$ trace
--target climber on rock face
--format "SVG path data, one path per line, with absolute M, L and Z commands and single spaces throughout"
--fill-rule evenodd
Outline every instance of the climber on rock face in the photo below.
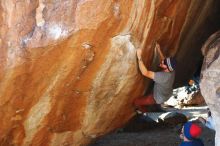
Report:
M 175 59 L 171 57 L 169 58 L 165 58 L 162 52 L 158 43 L 156 43 L 155 50 L 156 48 L 159 53 L 160 57 L 160 65 L 159 65 L 162 70 L 163 71 L 158 72 L 154 72 L 147 69 L 144 64 L 142 60 L 142 51 L 141 49 L 137 49 L 137 56 L 138 60 L 139 68 L 142 74 L 143 75 L 153 80 L 154 80 L 155 84 L 154 85 L 153 93 L 150 94 L 146 96 L 137 98 L 134 100 L 134 104 L 137 109 L 136 111 L 139 113 L 142 113 L 151 112 L 153 111 L 149 111 L 149 107 L 158 108 L 158 106 L 160 110 L 160 104 L 164 103 L 172 94 L 172 92 L 173 88 L 172 88 L 175 76 L 176 59 L 175 61 Z

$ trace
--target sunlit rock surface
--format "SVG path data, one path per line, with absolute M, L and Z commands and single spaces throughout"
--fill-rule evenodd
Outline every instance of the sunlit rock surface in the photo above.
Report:
M 149 83 L 144 81 L 138 70 L 135 51 L 139 47 L 144 48 L 144 60 L 147 66 L 156 66 L 156 55 L 153 48 L 155 40 L 159 42 L 163 51 L 167 55 L 174 55 L 179 45 L 180 40 L 188 35 L 187 31 L 191 30 L 191 25 L 195 29 L 202 25 L 203 20 L 208 16 L 206 12 L 212 9 L 214 0 L 203 1 L 197 0 L 95 0 L 62 0 L 58 1 L 30 0 L 21 1 L 13 0 L 1 0 L 0 5 L 0 117 L 0 145 L 5 146 L 13 145 L 20 146 L 50 146 L 71 145 L 76 146 L 88 144 L 92 139 L 111 131 L 121 126 L 131 118 L 133 114 L 132 102 L 134 98 L 141 95 L 144 88 Z
M 200 83 L 202 95 L 204 96 L 205 100 L 209 107 L 212 113 L 213 120 L 215 121 L 215 127 L 216 133 L 215 140 L 216 146 L 220 146 L 220 138 L 219 140 L 220 134 L 220 85 L 220 31 L 218 31 L 209 38 L 204 45 L 202 49 L 203 55 L 205 56 L 202 69 L 201 85 Z

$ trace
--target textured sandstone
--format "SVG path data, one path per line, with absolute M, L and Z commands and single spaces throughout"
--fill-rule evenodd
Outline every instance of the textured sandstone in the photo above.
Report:
M 21 1 L 15 0 L 0 0 L 0 7 L 0 119 L 0 145 L 4 146 L 15 145 L 51 146 L 70 145 L 77 146 L 86 144 L 97 137 L 113 130 L 121 126 L 132 117 L 132 100 L 136 97 L 141 95 L 144 88 L 144 82 L 143 78 L 138 71 L 136 60 L 135 49 L 139 47 L 144 48 L 144 52 L 145 62 L 148 66 L 157 59 L 154 56 L 153 43 L 156 40 L 160 43 L 163 50 L 166 55 L 174 55 L 177 49 L 181 36 L 187 36 L 180 32 L 186 32 L 194 22 L 189 18 L 198 19 L 193 15 L 199 11 L 193 11 L 194 7 L 201 11 L 201 17 L 207 17 L 204 13 L 210 10 L 214 0 L 205 1 L 205 4 L 199 0 L 98 0 L 25 0 Z M 199 27 L 202 24 L 197 22 L 195 28 Z M 204 19 L 199 19 L 200 23 Z
M 202 69 L 202 74 L 200 86 L 201 86 L 202 95 L 204 96 L 205 100 L 209 107 L 212 113 L 213 119 L 215 122 L 215 131 L 216 129 L 215 144 L 216 146 L 220 146 L 220 138 L 219 140 L 220 134 L 220 85 L 220 31 L 218 31 L 209 38 L 204 45 L 202 49 L 203 55 L 205 56 Z

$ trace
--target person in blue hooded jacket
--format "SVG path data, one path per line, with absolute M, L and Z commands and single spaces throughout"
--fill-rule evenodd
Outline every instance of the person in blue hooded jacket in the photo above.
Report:
M 181 132 L 180 137 L 183 141 L 181 142 L 180 146 L 204 146 L 204 144 L 201 139 L 197 138 L 201 135 L 202 131 L 201 127 L 200 127 L 196 124 L 192 122 L 189 122 L 185 123 L 183 127 Z

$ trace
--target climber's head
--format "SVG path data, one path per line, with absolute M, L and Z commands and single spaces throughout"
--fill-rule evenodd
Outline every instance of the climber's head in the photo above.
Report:
M 165 58 L 160 64 L 160 66 L 163 70 L 167 72 L 171 72 L 175 70 L 176 68 L 176 60 L 172 57 L 168 57 L 170 58 Z

